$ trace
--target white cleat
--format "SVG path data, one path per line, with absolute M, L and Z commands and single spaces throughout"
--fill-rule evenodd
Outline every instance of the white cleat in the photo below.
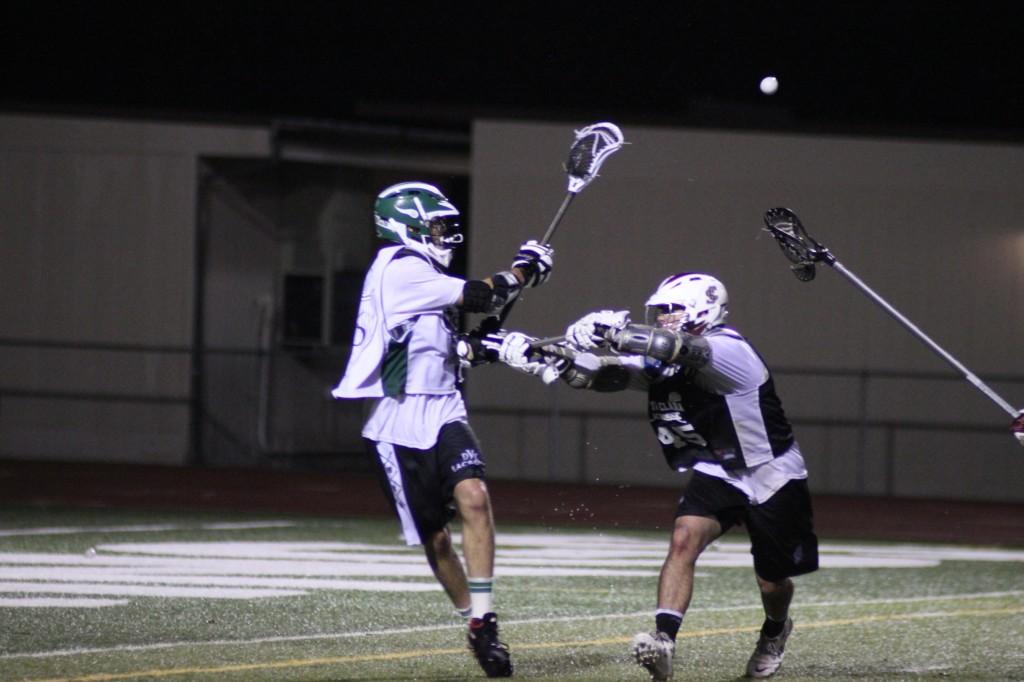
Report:
M 780 668 L 783 661 L 785 645 L 787 640 L 793 629 L 792 619 L 787 618 L 781 633 L 775 637 L 760 636 L 755 649 L 747 664 L 746 676 L 752 678 L 768 678 L 775 674 Z
M 637 663 L 646 669 L 650 674 L 652 680 L 661 682 L 672 679 L 672 667 L 675 644 L 667 634 L 660 632 L 652 633 L 639 633 L 633 639 L 631 650 Z

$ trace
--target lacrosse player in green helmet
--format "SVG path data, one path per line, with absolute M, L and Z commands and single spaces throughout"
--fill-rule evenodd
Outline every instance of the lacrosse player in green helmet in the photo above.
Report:
M 454 247 L 464 239 L 459 229 L 459 212 L 437 187 L 421 182 L 403 182 L 382 190 L 375 201 L 374 213 L 377 235 L 391 243 L 380 250 L 365 277 L 350 356 L 344 374 L 332 394 L 339 399 L 365 399 L 367 416 L 362 433 L 384 491 L 401 524 L 406 543 L 423 545 L 430 568 L 460 614 L 469 618 L 468 637 L 470 648 L 488 677 L 509 677 L 513 670 L 507 645 L 500 641 L 493 601 L 494 525 L 489 495 L 484 479 L 485 464 L 458 386 L 460 367 L 478 362 L 489 350 L 496 354 L 497 342 L 487 335 L 459 336 L 457 326 L 458 311 L 496 315 L 524 289 L 545 283 L 553 267 L 553 249 L 534 242 L 523 243 L 509 269 L 482 280 L 465 280 L 447 273 Z M 448 525 L 457 511 L 461 518 L 465 567 L 454 549 Z

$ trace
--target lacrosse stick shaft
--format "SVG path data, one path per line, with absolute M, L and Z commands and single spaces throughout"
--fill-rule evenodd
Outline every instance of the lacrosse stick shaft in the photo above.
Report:
M 575 361 L 578 352 L 568 347 L 555 344 L 551 344 L 540 347 L 531 344 L 531 347 L 543 354 Z
M 568 192 L 541 240 L 542 244 L 549 245 L 552 238 L 565 213 L 576 194 L 572 192 Z
M 624 143 L 621 131 L 616 125 L 607 122 L 590 125 L 576 132 L 576 138 L 570 149 L 569 159 L 565 168 L 569 176 L 567 193 L 541 240 L 541 244 L 549 245 L 554 233 L 575 196 L 595 178 L 605 159 L 619 149 Z M 504 307 L 497 319 L 498 327 L 502 326 L 511 312 L 517 298 Z
M 568 208 L 573 199 L 577 194 L 573 192 L 568 192 L 565 197 L 543 236 L 541 240 L 542 244 L 548 245 Z M 498 319 L 498 327 L 502 326 L 510 313 L 515 302 L 515 300 L 503 309 Z
M 537 339 L 530 343 L 530 348 L 541 348 L 545 346 L 554 345 L 558 344 L 566 340 L 566 335 L 561 335 L 552 337 Z
M 568 191 L 559 208 L 541 240 L 542 244 L 549 245 L 554 233 L 576 194 Z M 514 301 L 505 306 L 498 318 L 497 327 L 502 326 L 510 314 L 515 301 Z
M 953 356 L 934 341 L 913 323 L 838 261 L 827 263 L 844 276 L 881 307 L 963 375 L 973 385 L 1011 416 L 1016 417 L 1021 413 L 1014 407 L 969 370 Z

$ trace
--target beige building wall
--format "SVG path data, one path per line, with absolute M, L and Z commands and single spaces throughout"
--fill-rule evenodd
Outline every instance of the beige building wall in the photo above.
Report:
M 576 199 L 555 236 L 558 266 L 548 286 L 524 294 L 510 325 L 540 335 L 560 334 L 568 323 L 594 308 L 628 309 L 639 318 L 646 296 L 664 276 L 681 270 L 702 269 L 722 277 L 731 292 L 731 324 L 750 337 L 772 367 L 819 492 L 1021 501 L 1021 450 L 1007 434 L 1007 416 L 834 271 L 823 268 L 813 283 L 799 283 L 760 224 L 766 208 L 788 205 L 845 264 L 1013 403 L 1024 405 L 1024 372 L 1017 357 L 1024 344 L 1024 194 L 1024 149 L 1015 146 L 641 128 L 622 122 L 630 144 L 608 161 L 601 176 Z M 0 123 L 0 457 L 183 464 L 188 454 L 198 171 L 201 157 L 269 157 L 268 129 L 6 115 Z M 501 367 L 482 367 L 472 372 L 467 394 L 493 477 L 677 486 L 646 424 L 642 394 L 599 395 L 546 386 Z M 506 266 L 521 240 L 542 235 L 565 194 L 564 162 L 573 125 L 482 121 L 472 131 L 470 273 L 481 277 Z M 212 335 L 232 317 L 230 302 L 221 301 L 208 329 Z
M 562 333 L 569 322 L 596 308 L 627 309 L 642 319 L 644 301 L 664 276 L 686 270 L 708 271 L 723 279 L 730 293 L 730 324 L 749 337 L 774 369 L 787 412 L 794 418 L 816 490 L 842 493 L 1022 500 L 1023 452 L 1007 431 L 1010 418 L 839 274 L 823 266 L 811 284 L 797 281 L 772 239 L 761 230 L 764 211 L 775 206 L 789 206 L 839 260 L 1014 404 L 1024 406 L 1024 192 L 1024 148 L 1018 146 L 643 128 L 621 122 L 629 144 L 607 161 L 600 176 L 574 200 L 554 239 L 557 267 L 547 287 L 526 293 L 508 324 L 542 337 Z M 646 404 L 642 394 L 597 395 L 543 385 L 498 367 L 475 371 L 468 391 L 493 474 L 545 479 L 675 484 L 645 420 Z M 572 125 L 481 121 L 474 128 L 471 261 L 475 274 L 506 267 L 519 242 L 543 233 L 567 190 L 561 166 L 572 139 Z M 537 413 L 532 416 L 509 414 L 526 406 Z M 857 427 L 862 417 L 875 427 Z
M 0 413 L 0 455 L 68 460 L 91 459 L 181 463 L 188 448 L 188 407 L 193 316 L 197 171 L 202 155 L 268 155 L 268 131 L 258 128 L 0 115 L 0 319 Z M 96 395 L 98 401 L 33 397 L 34 392 Z M 111 351 L 111 345 L 167 348 L 168 352 Z M 154 402 L 102 399 L 113 394 L 140 396 Z M 18 341 L 45 342 L 51 347 L 26 347 Z M 66 344 L 92 347 L 69 349 Z

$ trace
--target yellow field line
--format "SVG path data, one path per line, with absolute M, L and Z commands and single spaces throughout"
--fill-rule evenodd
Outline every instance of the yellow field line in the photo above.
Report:
M 357 655 L 288 660 L 274 662 L 186 668 L 156 669 L 126 673 L 98 673 L 78 677 L 38 679 L 32 682 L 110 682 L 135 678 L 156 678 L 186 675 L 217 674 L 258 670 L 268 670 L 377 661 L 391 661 L 431 656 L 461 654 L 467 651 L 465 647 L 441 649 L 427 649 L 379 654 Z M 812 622 L 800 621 L 800 629 L 835 627 L 858 624 L 936 618 L 1005 615 L 1014 615 L 1024 613 L 1024 607 L 996 609 L 972 609 L 953 611 L 882 615 Z M 629 636 L 589 640 L 517 644 L 514 649 L 518 651 L 625 644 L 633 639 Z M 729 628 L 720 628 L 680 632 L 679 638 L 696 638 L 709 636 L 755 632 L 760 630 L 760 625 Z
M 606 595 L 614 592 L 614 588 L 566 588 L 554 587 L 550 588 L 536 587 L 531 587 L 529 591 L 532 593 L 541 592 L 575 593 L 588 594 L 599 594 Z

